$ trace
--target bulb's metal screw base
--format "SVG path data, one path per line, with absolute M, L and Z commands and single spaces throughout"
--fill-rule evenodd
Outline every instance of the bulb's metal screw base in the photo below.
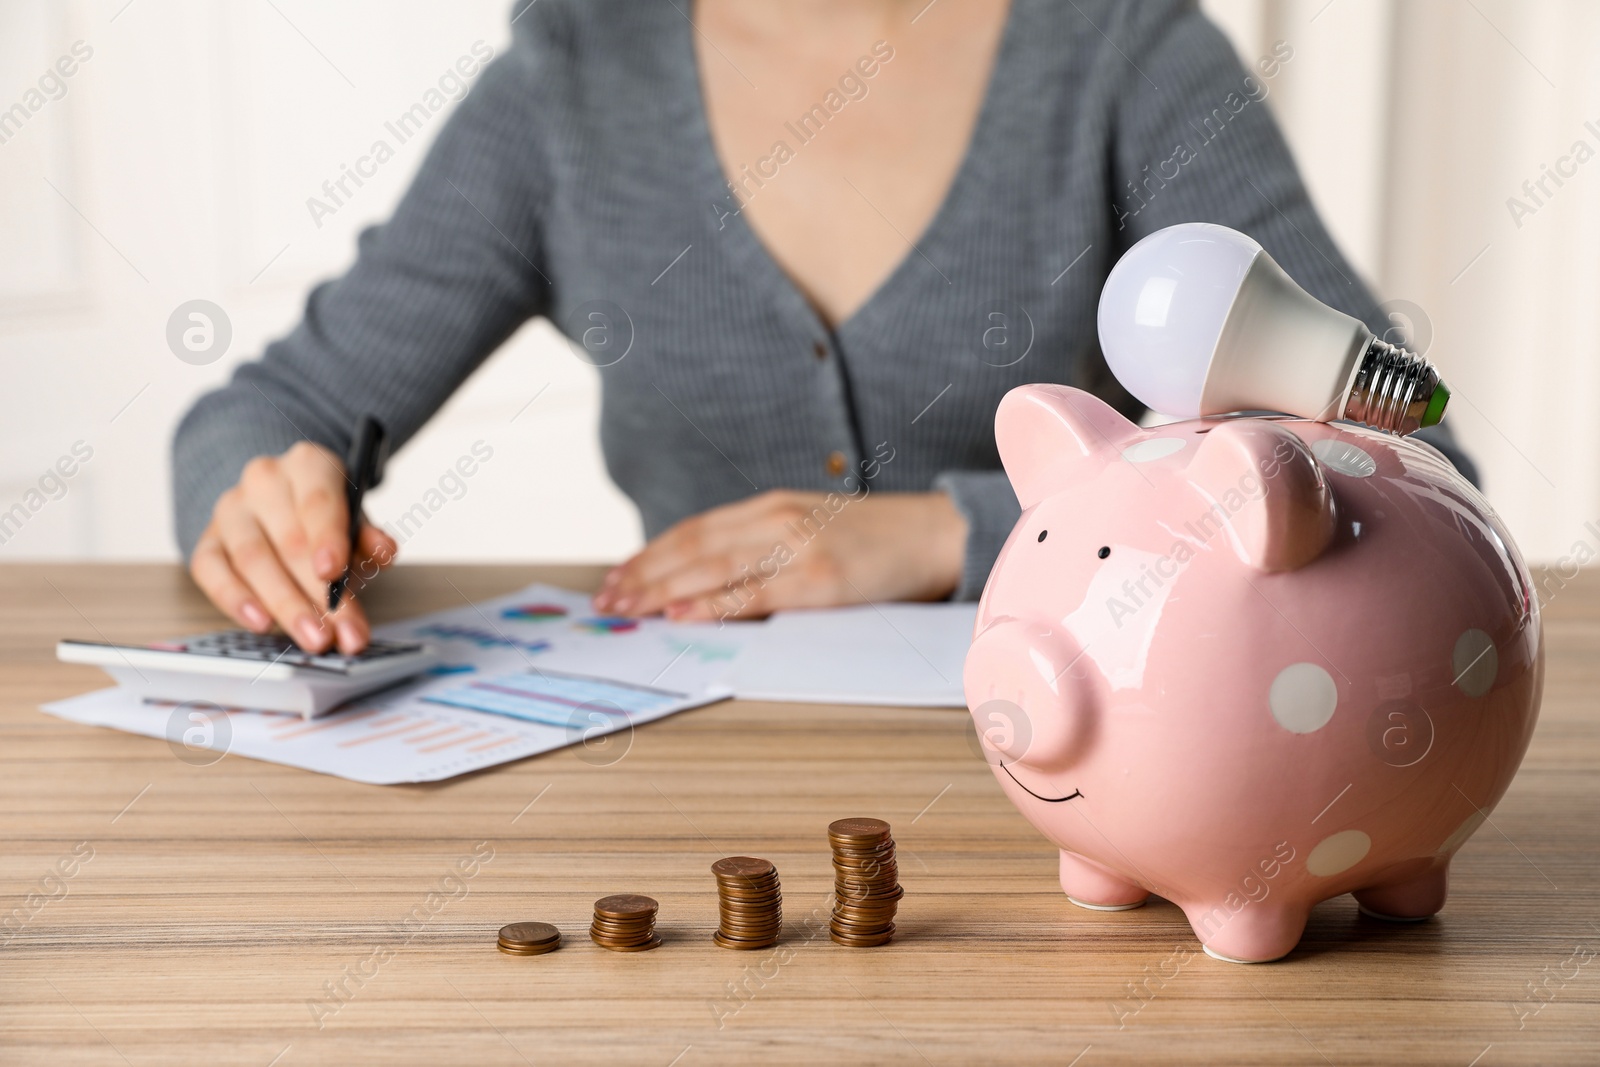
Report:
M 1436 370 L 1425 358 L 1373 337 L 1362 356 L 1342 416 L 1385 432 L 1403 436 L 1439 422 L 1451 395 Z

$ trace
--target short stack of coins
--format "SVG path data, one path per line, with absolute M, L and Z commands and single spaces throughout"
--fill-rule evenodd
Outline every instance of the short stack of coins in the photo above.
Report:
M 561 936 L 556 927 L 543 922 L 517 922 L 501 928 L 498 937 L 498 948 L 504 953 L 523 956 L 531 956 L 547 953 L 559 947 Z
M 835 872 L 835 898 L 829 934 L 836 943 L 852 947 L 870 947 L 885 944 L 893 937 L 897 903 L 904 893 L 897 881 L 898 869 L 889 825 L 881 820 L 870 818 L 847 818 L 830 823 L 829 834 Z
M 718 930 L 713 935 L 714 942 L 722 947 L 736 949 L 759 949 L 775 945 L 782 930 L 781 890 L 775 866 L 767 860 L 736 855 L 719 860 L 711 868 L 718 886 L 720 919 Z
M 658 906 L 656 899 L 640 894 L 626 893 L 608 896 L 596 901 L 594 907 L 594 917 L 590 930 L 591 939 L 600 946 L 615 951 L 631 952 L 653 949 L 662 943 L 653 930 Z

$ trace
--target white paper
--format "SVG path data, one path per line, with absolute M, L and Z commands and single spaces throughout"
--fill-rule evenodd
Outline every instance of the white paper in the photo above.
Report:
M 581 742 L 589 762 L 608 763 L 622 756 L 634 726 L 735 695 L 761 700 L 916 706 L 961 706 L 961 674 L 975 615 L 974 605 L 884 605 L 781 613 L 767 622 L 673 623 L 660 619 L 608 620 L 593 613 L 584 594 L 536 584 L 516 593 L 375 628 L 378 637 L 431 642 L 442 652 L 436 673 L 357 701 L 318 719 L 212 705 L 147 703 L 118 688 L 105 689 L 43 706 L 63 719 L 166 739 L 180 759 L 202 765 L 229 753 L 376 784 L 435 781 Z M 534 606 L 553 609 L 548 618 L 524 617 Z M 607 683 L 624 683 L 638 692 L 618 692 Z
M 360 700 L 318 719 L 212 705 L 147 703 L 116 687 L 45 705 L 43 710 L 62 718 L 168 740 L 178 757 L 200 765 L 230 753 L 377 784 L 433 781 L 582 742 L 588 761 L 606 763 L 621 757 L 631 727 L 732 695 L 724 677 L 753 625 L 677 624 L 654 618 L 625 623 L 626 632 L 595 630 L 587 596 L 536 584 L 515 594 L 376 628 L 378 637 L 427 640 L 442 650 L 441 672 Z M 545 670 L 611 679 L 672 696 L 635 707 L 618 694 L 615 701 L 574 702 L 568 718 L 540 722 L 438 702 L 436 698 L 479 684 L 490 684 Z M 566 614 L 537 620 L 506 616 L 519 605 L 559 606 Z
M 887 604 L 778 613 L 749 638 L 729 678 L 737 698 L 754 700 L 932 707 L 963 706 L 962 670 L 975 622 L 976 604 Z

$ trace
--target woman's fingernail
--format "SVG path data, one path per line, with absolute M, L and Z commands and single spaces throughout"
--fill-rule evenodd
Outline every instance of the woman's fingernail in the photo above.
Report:
M 631 611 L 634 607 L 636 603 L 635 598 L 625 595 L 613 601 L 609 610 L 611 610 L 619 614 L 625 614 Z
M 240 608 L 240 612 L 248 626 L 253 630 L 264 631 L 271 627 L 271 619 L 261 607 L 252 601 L 245 601 Z
M 336 567 L 333 552 L 327 548 L 321 548 L 314 555 L 314 566 L 318 574 L 326 578 L 335 577 Z
M 309 649 L 320 647 L 324 636 L 323 631 L 317 620 L 313 616 L 307 615 L 301 617 L 295 624 L 294 628 L 302 648 Z
M 360 650 L 363 644 L 363 637 L 359 629 L 352 620 L 344 619 L 336 623 L 336 627 L 340 651 L 347 655 L 354 655 Z

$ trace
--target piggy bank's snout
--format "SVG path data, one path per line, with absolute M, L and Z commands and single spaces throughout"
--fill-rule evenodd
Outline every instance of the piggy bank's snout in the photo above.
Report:
M 974 640 L 964 665 L 964 689 L 985 757 L 993 763 L 1022 764 L 1047 769 L 1059 769 L 1074 761 L 1086 740 L 1090 712 L 1084 682 L 1086 672 L 1077 643 L 1059 626 L 1003 617 L 983 630 Z

